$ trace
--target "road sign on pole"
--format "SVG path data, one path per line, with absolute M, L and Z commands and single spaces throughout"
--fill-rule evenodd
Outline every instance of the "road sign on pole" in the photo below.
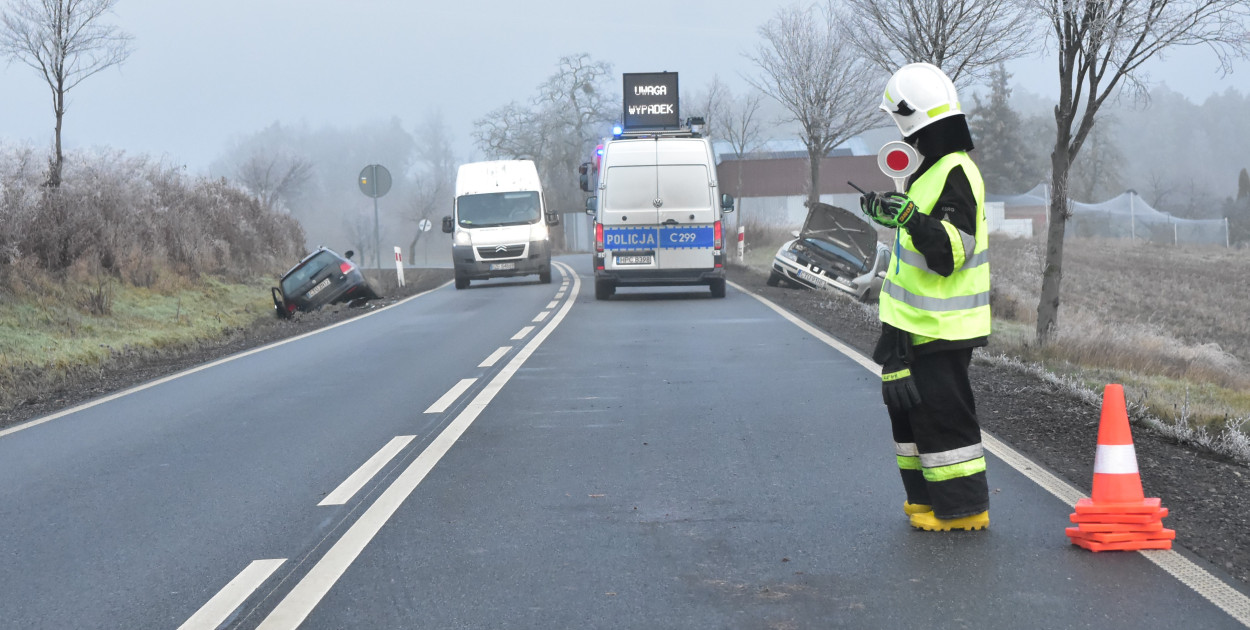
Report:
M 421 232 L 428 232 L 432 227 L 432 222 L 428 219 L 423 218 L 419 222 L 418 227 Z
M 380 269 L 380 244 L 378 210 L 378 198 L 385 195 L 391 189 L 392 179 L 388 170 L 381 165 L 373 164 L 365 167 L 361 172 L 358 181 L 361 191 L 367 196 L 372 197 L 374 201 L 375 229 L 374 247 L 375 269 Z

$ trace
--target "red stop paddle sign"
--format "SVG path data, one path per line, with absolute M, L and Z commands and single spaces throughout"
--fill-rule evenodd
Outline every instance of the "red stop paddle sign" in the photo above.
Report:
M 892 141 L 883 146 L 878 155 L 878 164 L 882 172 L 893 179 L 899 192 L 904 192 L 907 178 L 914 174 L 920 165 L 920 156 L 914 147 L 902 141 Z

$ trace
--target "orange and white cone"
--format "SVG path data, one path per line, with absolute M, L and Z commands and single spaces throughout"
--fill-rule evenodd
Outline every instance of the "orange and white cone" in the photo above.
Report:
M 1143 491 L 1129 425 L 1123 388 L 1116 383 L 1105 387 L 1099 430 L 1091 497 L 1079 499 L 1069 520 L 1079 524 L 1064 531 L 1072 543 L 1093 551 L 1114 550 L 1169 549 L 1176 532 L 1163 528 L 1160 520 L 1169 513 L 1158 498 L 1145 498 Z

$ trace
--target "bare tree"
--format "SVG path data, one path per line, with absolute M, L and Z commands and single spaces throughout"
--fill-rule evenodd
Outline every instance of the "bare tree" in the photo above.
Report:
M 292 200 L 311 176 L 313 171 L 312 163 L 304 158 L 282 152 L 267 154 L 256 151 L 235 167 L 235 179 L 253 194 L 266 210 L 272 210 L 278 207 L 280 203 L 289 209 Z
M 762 40 L 754 53 L 746 56 L 762 70 L 759 76 L 747 79 L 751 85 L 779 101 L 801 128 L 801 138 L 807 150 L 810 168 L 809 207 L 819 201 L 819 168 L 821 159 L 837 145 L 870 128 L 880 120 L 875 103 L 883 84 L 871 65 L 850 46 L 831 0 L 824 5 L 804 7 L 793 5 L 779 9 L 774 18 L 759 28 Z
M 416 261 L 416 248 L 424 233 L 420 229 L 421 220 L 427 220 L 437 224 L 439 214 L 448 214 L 454 197 L 454 186 L 457 164 L 451 141 L 440 113 L 432 113 L 416 129 L 417 159 L 416 170 L 412 176 L 412 187 L 415 192 L 409 203 L 408 220 L 414 225 L 413 236 L 408 246 L 408 261 Z
M 845 0 L 845 10 L 841 13 L 848 26 L 847 37 L 874 65 L 890 74 L 906 63 L 928 62 L 944 70 L 958 86 L 966 86 L 999 64 L 1033 51 L 1031 45 L 1036 38 L 1035 17 L 1026 3 L 1019 0 Z
M 0 54 L 30 66 L 41 74 L 51 90 L 55 117 L 55 154 L 50 163 L 48 186 L 54 188 L 60 186 L 63 161 L 62 144 L 63 119 L 66 108 L 66 93 L 90 76 L 125 61 L 130 54 L 132 37 L 113 26 L 103 24 L 102 19 L 116 6 L 117 0 L 14 0 L 10 9 L 4 12 L 0 20 Z
M 1058 57 L 1059 101 L 1054 109 L 1056 132 L 1051 156 L 1052 182 L 1046 252 L 1036 328 L 1038 343 L 1048 343 L 1058 324 L 1065 226 L 1070 214 L 1068 199 L 1069 170 L 1093 128 L 1100 107 L 1121 87 L 1145 89 L 1141 65 L 1173 46 L 1205 45 L 1215 52 L 1223 70 L 1229 72 L 1233 58 L 1246 55 L 1250 34 L 1246 27 L 1250 6 L 1245 0 L 1134 0 L 1073 2 L 1060 0 L 1036 0 L 1036 5 L 1049 24 Z

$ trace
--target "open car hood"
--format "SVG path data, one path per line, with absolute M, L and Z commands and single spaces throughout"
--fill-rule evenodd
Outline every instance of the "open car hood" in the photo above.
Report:
M 865 264 L 870 264 L 876 257 L 877 232 L 869 223 L 857 214 L 842 208 L 823 203 L 818 203 L 810 209 L 799 236 L 800 239 L 819 239 L 831 242 L 849 252 L 857 254 Z

